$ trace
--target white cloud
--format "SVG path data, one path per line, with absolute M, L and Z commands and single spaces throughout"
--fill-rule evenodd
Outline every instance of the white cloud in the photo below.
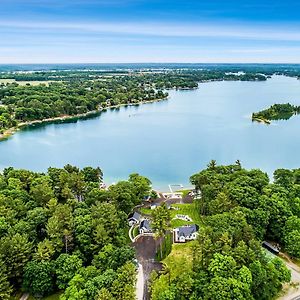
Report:
M 2 28 L 26 31 L 54 31 L 58 30 L 66 32 L 75 32 L 79 33 L 83 32 L 94 33 L 99 33 L 137 35 L 152 36 L 171 37 L 228 38 L 255 40 L 282 41 L 291 41 L 300 42 L 300 32 L 297 27 L 295 29 L 290 26 L 275 25 L 269 26 L 264 24 L 258 25 L 251 25 L 247 26 L 239 24 L 232 25 L 212 24 L 190 24 L 154 23 L 102 22 L 96 22 L 92 23 L 84 22 L 54 22 L 10 21 L 0 20 L 0 27 Z

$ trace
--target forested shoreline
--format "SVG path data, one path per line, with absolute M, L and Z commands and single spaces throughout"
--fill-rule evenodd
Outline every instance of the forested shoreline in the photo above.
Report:
M 254 73 L 244 74 L 236 74 L 219 71 L 190 70 L 186 71 L 146 72 L 117 72 L 110 74 L 93 71 L 85 72 L 79 70 L 75 71 L 30 72 L 26 73 L 4 73 L 0 74 L 0 80 L 10 78 L 16 80 L 15 82 L 2 82 L 0 86 L 0 133 L 2 137 L 8 136 L 21 127 L 36 121 L 43 121 L 48 122 L 52 119 L 62 119 L 83 116 L 111 107 L 143 103 L 167 98 L 168 94 L 165 90 L 172 89 L 193 89 L 198 87 L 198 82 L 227 80 L 254 81 L 261 81 L 266 80 L 266 76 Z M 26 85 L 19 85 L 17 81 L 26 81 Z M 30 85 L 33 80 L 37 80 L 40 84 Z

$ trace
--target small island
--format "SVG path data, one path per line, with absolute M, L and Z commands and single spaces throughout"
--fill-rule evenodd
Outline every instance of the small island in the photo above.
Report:
M 300 113 L 300 106 L 296 106 L 289 104 L 291 103 L 287 103 L 285 104 L 275 104 L 268 108 L 259 112 L 255 113 L 252 114 L 252 121 L 262 122 L 266 124 L 270 124 L 272 122 L 270 121 L 279 120 L 287 120 L 291 118 L 292 116 Z

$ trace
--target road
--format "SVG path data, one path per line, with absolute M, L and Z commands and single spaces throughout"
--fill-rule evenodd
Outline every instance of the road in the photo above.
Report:
M 289 259 L 285 254 L 281 253 L 280 252 L 280 257 L 284 257 L 284 261 L 287 267 L 291 272 L 291 281 L 292 285 L 290 284 L 285 286 L 284 288 L 285 294 L 277 299 L 280 300 L 300 300 L 300 268 Z

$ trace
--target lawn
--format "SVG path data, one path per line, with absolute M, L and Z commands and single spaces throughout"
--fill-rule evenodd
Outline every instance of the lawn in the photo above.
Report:
M 177 207 L 178 209 L 179 210 L 173 209 L 171 211 L 171 218 L 173 219 L 177 214 L 188 215 L 194 221 L 190 222 L 180 220 L 171 220 L 174 221 L 179 221 L 185 223 L 183 224 L 178 222 L 179 226 L 186 224 L 191 224 L 196 223 L 197 225 L 201 225 L 202 223 L 201 219 L 200 218 L 199 211 L 197 208 L 197 204 L 195 200 L 192 204 L 175 204 L 171 206 L 173 207 Z
M 139 226 L 138 225 L 134 227 L 133 230 L 132 234 L 134 238 L 139 234 Z
M 181 244 L 173 244 L 171 253 L 169 254 L 167 258 L 163 260 L 163 263 L 165 263 L 171 271 L 171 278 L 175 278 L 179 275 L 183 273 L 185 270 L 190 271 L 192 267 L 192 263 L 193 259 L 192 254 L 192 249 L 193 247 L 196 243 L 196 241 L 192 241 L 187 243 Z
M 0 79 L 0 84 L 2 83 L 6 84 L 11 83 L 16 83 L 21 86 L 27 86 L 25 85 L 30 84 L 32 86 L 37 86 L 43 84 L 47 86 L 49 86 L 49 82 L 50 83 L 55 81 L 17 81 L 14 79 Z
M 198 213 L 199 209 L 197 209 L 197 200 L 190 204 L 172 204 L 172 207 L 175 207 L 179 209 L 172 209 L 170 210 L 171 218 L 171 227 L 174 228 L 186 225 L 195 224 L 196 224 L 200 226 L 202 223 L 201 219 Z M 173 219 L 177 214 L 188 215 L 193 221 L 191 222 L 178 219 Z M 149 208 L 141 208 L 140 212 L 145 215 L 150 215 L 154 211 Z
M 142 214 L 147 215 L 151 215 L 151 214 L 153 210 L 152 210 L 149 208 L 141 208 L 140 211 Z
M 157 252 L 156 254 L 156 257 L 157 261 L 160 261 L 167 257 L 171 252 L 172 250 L 172 246 L 173 234 L 174 233 L 170 232 L 165 235 L 165 236 L 161 246 L 162 246 L 162 253 L 161 252 L 159 248 Z M 162 254 L 162 256 L 160 255 Z
M 195 224 L 195 222 L 191 222 L 178 219 L 172 219 L 171 222 L 171 227 L 173 228 L 182 227 L 180 226 Z
M 177 194 L 178 192 L 183 194 L 182 195 L 183 198 L 187 196 L 191 191 L 191 189 L 184 189 L 175 191 Z

